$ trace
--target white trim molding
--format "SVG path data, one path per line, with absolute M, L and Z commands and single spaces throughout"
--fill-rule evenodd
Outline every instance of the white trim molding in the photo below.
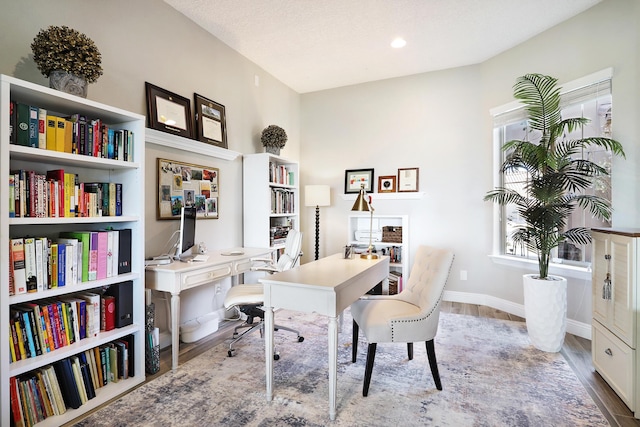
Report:
M 524 305 L 515 303 L 499 298 L 494 297 L 489 295 L 445 290 L 443 298 L 444 301 L 456 302 L 470 304 L 483 305 L 509 313 L 520 317 L 525 318 L 525 314 Z M 567 319 L 567 332 L 580 337 L 591 340 L 591 325 L 570 319 Z

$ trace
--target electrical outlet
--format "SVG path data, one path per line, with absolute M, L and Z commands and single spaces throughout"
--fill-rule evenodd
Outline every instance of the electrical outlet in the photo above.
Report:
M 467 271 L 465 270 L 461 270 L 460 273 L 460 280 L 462 281 L 466 281 L 467 279 Z

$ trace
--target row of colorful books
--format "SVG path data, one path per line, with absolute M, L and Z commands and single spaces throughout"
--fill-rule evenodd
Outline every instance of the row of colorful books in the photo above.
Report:
M 45 299 L 34 302 L 11 305 L 10 310 L 11 318 L 9 336 L 11 362 L 33 358 L 73 344 L 86 338 L 96 337 L 99 333 L 130 325 L 132 321 L 128 302 L 132 296 L 132 280 L 112 285 L 104 292 L 82 292 L 63 297 Z M 120 314 L 123 318 L 115 318 Z
M 131 229 L 111 229 L 95 231 L 79 231 L 61 232 L 58 238 L 42 237 L 10 238 L 9 265 L 9 295 L 35 293 L 54 288 L 77 285 L 78 283 L 99 280 L 131 272 Z
M 295 213 L 295 193 L 294 191 L 278 188 L 272 188 L 271 193 L 271 213 L 279 214 L 280 213 Z
M 63 117 L 55 115 L 43 108 L 10 101 L 10 140 L 12 144 L 63 152 L 126 161 L 133 161 L 134 132 L 124 129 L 116 129 L 98 119 L 89 120 L 86 116 L 79 114 Z
M 290 170 L 284 165 L 280 165 L 270 161 L 269 166 L 269 180 L 271 183 L 285 185 L 295 185 L 295 179 L 294 172 Z
M 78 174 L 67 173 L 62 169 L 50 170 L 45 173 L 29 170 L 12 170 L 9 176 L 9 217 L 30 217 L 34 218 L 57 217 L 79 217 L 122 216 L 122 184 L 110 182 L 80 182 Z
M 68 408 L 76 409 L 96 396 L 97 390 L 109 384 L 135 376 L 134 339 L 132 335 L 85 351 L 25 374 L 10 379 L 11 424 L 20 427 L 30 427 L 49 417 L 64 414 Z

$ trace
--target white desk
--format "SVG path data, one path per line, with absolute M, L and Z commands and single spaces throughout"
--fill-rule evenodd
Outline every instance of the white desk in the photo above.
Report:
M 226 256 L 221 254 L 229 251 L 227 250 L 210 251 L 206 254 L 210 257 L 204 262 L 186 262 L 176 261 L 166 265 L 150 266 L 146 267 L 145 288 L 171 293 L 171 314 L 172 356 L 172 369 L 176 370 L 178 366 L 179 348 L 180 291 L 196 287 L 231 277 L 235 284 L 239 275 L 250 271 L 251 263 L 251 258 L 270 256 L 273 250 L 266 248 L 243 248 L 244 254 Z
M 264 284 L 265 298 L 264 310 L 265 317 L 266 399 L 271 402 L 273 395 L 273 346 L 274 308 L 279 308 L 305 312 L 315 312 L 328 316 L 329 403 L 329 418 L 334 421 L 336 414 L 338 315 L 378 283 L 388 277 L 389 265 L 389 257 L 382 257 L 376 260 L 356 259 L 344 259 L 342 254 L 336 254 L 283 272 L 274 274 L 259 280 Z

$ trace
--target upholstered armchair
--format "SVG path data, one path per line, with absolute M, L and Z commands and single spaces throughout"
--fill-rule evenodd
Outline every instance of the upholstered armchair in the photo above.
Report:
M 362 329 L 369 344 L 368 348 L 363 389 L 363 396 L 367 396 L 378 343 L 407 343 L 408 359 L 413 360 L 413 343 L 424 341 L 431 370 L 436 388 L 442 390 L 435 353 L 434 341 L 438 328 L 440 305 L 443 293 L 454 257 L 452 251 L 425 246 L 419 246 L 408 280 L 402 291 L 396 295 L 369 296 L 365 299 L 360 299 L 350 306 L 353 319 L 353 333 L 352 362 L 356 363 L 359 330 Z

